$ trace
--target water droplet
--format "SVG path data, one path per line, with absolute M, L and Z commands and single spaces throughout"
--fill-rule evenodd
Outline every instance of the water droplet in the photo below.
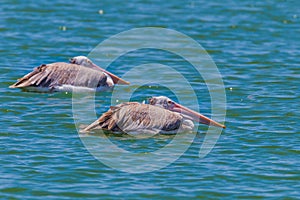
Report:
M 66 31 L 67 29 L 67 27 L 65 26 L 59 26 L 59 29 L 63 31 Z
M 251 100 L 255 100 L 255 97 L 253 95 L 249 95 L 248 94 L 247 99 Z
M 100 15 L 104 14 L 104 12 L 101 8 L 98 12 Z

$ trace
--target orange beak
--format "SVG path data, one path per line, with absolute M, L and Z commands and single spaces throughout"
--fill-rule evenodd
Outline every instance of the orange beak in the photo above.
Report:
M 128 85 L 131 83 L 127 81 L 126 81 L 119 77 L 113 74 L 98 66 L 94 64 L 93 63 L 93 68 L 101 71 L 109 75 L 112 79 L 115 85 L 116 84 Z
M 179 104 L 175 103 L 174 108 L 171 110 L 173 111 L 181 113 L 188 116 L 189 118 L 190 116 L 193 120 L 203 124 L 216 126 L 217 127 L 226 128 L 226 126 L 215 121 L 201 114 L 187 108 Z

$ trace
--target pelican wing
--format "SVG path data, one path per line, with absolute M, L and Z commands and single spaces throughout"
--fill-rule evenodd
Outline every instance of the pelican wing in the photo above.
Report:
M 10 88 L 38 87 L 54 88 L 57 86 L 66 85 L 79 86 L 93 88 L 101 86 L 106 86 L 106 82 L 107 78 L 103 72 L 98 71 L 79 65 L 59 62 L 57 63 L 48 64 L 46 65 L 44 64 L 34 69 L 34 70 L 18 80 L 15 84 L 11 85 Z
M 102 129 L 127 133 L 141 130 L 146 133 L 148 129 L 149 132 L 164 132 L 173 131 L 179 129 L 181 125 L 183 119 L 181 115 L 159 107 L 146 104 L 142 104 L 135 102 L 130 102 L 117 105 L 112 107 L 98 119 L 90 125 L 83 130 L 85 131 L 89 131 L 97 128 Z

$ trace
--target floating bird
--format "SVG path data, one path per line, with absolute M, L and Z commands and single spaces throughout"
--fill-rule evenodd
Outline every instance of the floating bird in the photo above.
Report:
M 34 69 L 34 70 L 18 80 L 15 84 L 11 85 L 10 88 L 24 88 L 29 90 L 40 91 L 72 91 L 73 88 L 76 87 L 84 89 L 95 89 L 98 91 L 100 91 L 111 88 L 116 84 L 124 84 L 128 85 L 128 82 L 109 72 L 94 64 L 91 60 L 84 56 L 78 56 L 70 59 L 70 63 L 59 62 L 48 64 L 44 64 Z
M 158 97 L 153 97 L 149 99 L 149 104 L 143 104 L 136 102 L 129 102 L 120 104 L 116 106 L 113 106 L 98 119 L 83 130 L 83 132 L 87 132 L 96 129 L 110 130 L 111 131 L 116 132 L 154 134 L 160 133 L 161 134 L 172 134 L 184 131 L 191 131 L 194 127 L 194 121 L 209 125 L 225 128 L 225 126 L 201 114 L 191 110 L 179 104 L 164 96 L 160 96 Z

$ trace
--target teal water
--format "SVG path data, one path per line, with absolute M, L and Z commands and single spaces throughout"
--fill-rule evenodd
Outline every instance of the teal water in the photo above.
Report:
M 129 2 L 125 1 L 83 1 L 79 0 L 67 3 L 58 0 L 50 1 L 11 1 L 3 0 L 0 9 L 0 51 L 1 129 L 0 134 L 1 138 L 0 199 L 40 199 L 45 197 L 49 199 L 112 199 L 116 198 L 131 199 L 149 198 L 154 199 L 173 199 L 182 197 L 220 199 L 245 198 L 296 199 L 300 198 L 299 123 L 300 26 L 299 1 L 281 1 L 283 0 L 257 2 L 249 1 L 150 1 L 138 0 Z M 111 36 L 130 29 L 149 26 L 173 29 L 189 36 L 202 45 L 208 52 L 218 67 L 224 82 L 227 100 L 226 129 L 222 133 L 213 150 L 205 157 L 200 159 L 198 153 L 208 127 L 201 126 L 192 144 L 180 158 L 171 164 L 159 170 L 147 173 L 137 174 L 123 172 L 110 168 L 99 161 L 86 149 L 77 132 L 73 118 L 71 94 L 59 93 L 50 94 L 26 92 L 9 89 L 8 86 L 40 64 L 66 60 L 77 55 L 86 55 L 101 42 Z M 151 49 L 143 49 L 121 57 L 112 64 L 117 67 L 110 69 L 117 74 L 124 74 L 128 69 L 141 64 L 158 63 L 182 69 L 190 65 L 186 61 L 169 53 Z M 168 143 L 173 137 L 159 137 L 140 139 L 108 135 L 113 142 L 128 151 L 151 152 Z M 194 71 L 181 71 L 196 88 L 202 112 L 210 116 L 210 97 L 204 82 L 194 76 Z M 145 97 L 157 94 L 174 95 L 168 88 L 143 86 L 136 90 L 132 99 L 141 101 Z M 98 114 L 106 110 L 109 103 L 110 92 L 97 95 L 96 104 L 105 106 L 97 108 Z M 193 101 L 185 98 L 184 105 L 194 108 Z M 149 77 L 157 75 L 154 69 L 148 72 Z M 92 139 L 102 137 L 96 135 L 87 138 Z M 174 85 L 180 87 L 177 82 L 171 80 Z M 166 76 L 168 72 L 163 72 L 160 76 Z

